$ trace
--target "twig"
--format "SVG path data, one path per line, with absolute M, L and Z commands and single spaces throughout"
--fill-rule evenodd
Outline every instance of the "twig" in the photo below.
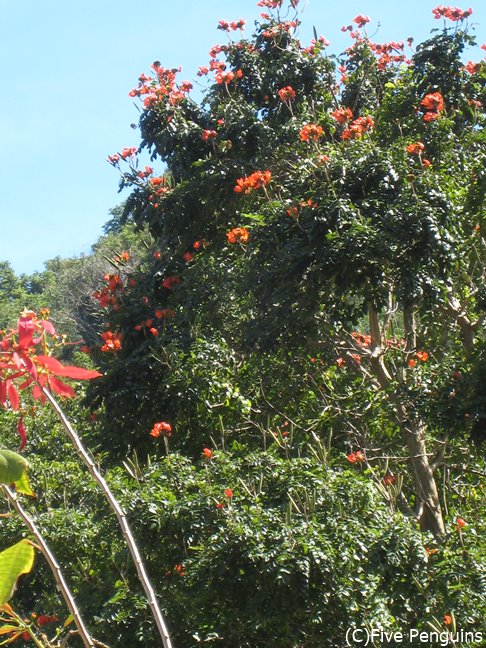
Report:
M 173 648 L 168 630 L 157 602 L 154 590 L 147 575 L 138 547 L 127 521 L 126 515 L 101 474 L 59 405 L 50 392 L 42 387 L 45 396 L 56 413 L 75 448 L 78 455 L 87 467 L 92 477 L 96 481 L 116 516 L 122 531 L 125 541 L 134 561 L 137 573 L 145 593 L 160 635 L 164 648 Z
M 6 497 L 23 521 L 26 526 L 35 538 L 36 542 L 47 561 L 59 588 L 72 616 L 84 645 L 87 648 L 94 648 L 95 644 L 86 627 L 78 609 L 73 596 L 65 580 L 58 563 L 48 546 L 41 533 L 34 521 L 20 503 L 15 493 L 5 484 L 1 486 Z

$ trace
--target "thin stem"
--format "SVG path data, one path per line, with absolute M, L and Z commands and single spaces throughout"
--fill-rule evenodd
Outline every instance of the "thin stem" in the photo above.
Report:
M 61 408 L 50 392 L 42 388 L 45 396 L 56 413 L 75 448 L 78 455 L 87 467 L 91 475 L 99 486 L 118 520 L 126 543 L 134 561 L 138 576 L 145 593 L 163 643 L 163 648 L 173 648 L 168 630 L 157 602 L 155 594 L 145 569 L 138 547 L 128 524 L 125 513 L 102 476 L 88 452 L 83 445 L 79 437 L 69 422 Z
M 1 487 L 6 497 L 23 521 L 26 526 L 35 538 L 35 540 L 47 561 L 59 588 L 72 616 L 84 645 L 87 648 L 94 648 L 94 643 L 86 627 L 78 609 L 73 596 L 65 580 L 58 563 L 32 518 L 22 506 L 15 493 L 4 483 Z

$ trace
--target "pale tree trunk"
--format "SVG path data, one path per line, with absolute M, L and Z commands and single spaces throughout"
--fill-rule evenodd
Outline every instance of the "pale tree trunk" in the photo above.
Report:
M 391 395 L 391 399 L 393 403 L 396 418 L 402 430 L 408 453 L 416 502 L 415 511 L 421 529 L 430 531 L 437 537 L 444 535 L 445 531 L 437 486 L 433 475 L 433 471 L 428 457 L 425 436 L 425 426 L 420 419 L 409 415 L 407 405 L 396 396 Z M 368 311 L 371 340 L 371 362 L 372 370 L 381 388 L 385 389 L 389 386 L 392 378 L 385 365 L 383 357 L 384 333 L 380 328 L 378 312 L 375 306 L 370 303 Z M 411 354 L 416 348 L 415 318 L 413 308 L 404 306 L 404 325 L 406 346 L 405 350 L 407 354 Z

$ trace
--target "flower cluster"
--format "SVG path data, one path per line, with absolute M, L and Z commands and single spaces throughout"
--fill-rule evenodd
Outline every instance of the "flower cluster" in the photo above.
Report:
M 424 149 L 425 147 L 423 143 L 421 142 L 416 142 L 406 146 L 406 148 L 407 152 L 416 155 L 420 155 Z
M 427 351 L 417 351 L 415 354 L 415 358 L 420 361 L 425 363 L 428 359 L 429 355 Z M 412 368 L 416 366 L 417 362 L 414 358 L 412 358 L 408 360 L 408 366 Z
M 102 307 L 112 306 L 117 311 L 119 307 L 118 299 L 118 295 L 123 291 L 124 287 L 123 282 L 119 274 L 105 274 L 102 279 L 108 284 L 99 291 L 95 291 L 92 293 L 92 297 L 97 300 Z
M 426 95 L 422 100 L 420 104 L 421 107 L 424 111 L 423 117 L 423 121 L 428 122 L 436 120 L 439 116 L 441 112 L 443 112 L 445 108 L 443 96 L 440 92 L 434 92 Z
M 308 141 L 310 140 L 317 141 L 319 137 L 323 135 L 323 129 L 321 126 L 311 123 L 304 125 L 300 132 L 299 136 L 302 141 Z
M 143 97 L 143 104 L 146 109 L 150 108 L 155 104 L 167 100 L 170 105 L 174 106 L 181 102 L 192 88 L 192 84 L 188 81 L 184 81 L 178 86 L 176 83 L 176 75 L 181 69 L 166 69 L 157 61 L 152 64 L 152 68 L 156 75 L 156 79 L 149 77 L 144 74 L 139 76 L 139 84 L 137 88 L 132 89 L 129 93 L 129 97 Z
M 369 348 L 371 345 L 371 335 L 365 334 L 358 332 L 353 331 L 355 332 L 352 332 L 352 336 L 355 342 L 361 347 L 365 348 Z
M 331 115 L 340 125 L 344 124 L 351 120 L 353 116 L 352 109 L 348 108 L 341 107 L 334 110 Z
M 297 205 L 291 207 L 286 210 L 287 215 L 291 217 L 297 218 L 302 208 L 309 208 L 314 209 L 318 206 L 316 202 L 309 198 L 308 200 L 299 202 Z
M 217 133 L 215 130 L 211 130 L 207 129 L 208 130 L 203 130 L 201 137 L 203 141 L 206 141 L 211 140 L 217 137 Z
M 244 244 L 248 242 L 250 234 L 247 228 L 243 227 L 236 227 L 227 232 L 226 236 L 228 243 L 233 244 L 240 242 Z
M 293 101 L 296 97 L 296 93 L 294 89 L 290 86 L 286 86 L 280 89 L 279 89 L 277 93 L 279 97 L 282 102 L 286 102 Z
M 408 62 L 403 50 L 404 50 L 404 42 L 396 42 L 392 41 L 392 42 L 380 44 L 369 42 L 369 45 L 371 49 L 377 57 L 377 66 L 379 70 L 384 70 L 389 64 L 396 63 Z
M 370 130 L 374 127 L 374 122 L 372 118 L 368 115 L 366 116 L 357 118 L 348 125 L 350 126 L 342 131 L 341 138 L 344 140 L 358 139 L 362 137 L 364 133 L 368 132 Z
M 243 177 L 236 179 L 236 184 L 233 192 L 249 194 L 251 191 L 260 189 L 265 187 L 271 180 L 271 172 L 268 170 L 264 171 L 256 171 L 248 176 Z
M 360 463 L 364 461 L 365 457 L 362 451 L 358 450 L 347 455 L 346 458 L 350 463 Z
M 413 155 L 417 155 L 422 166 L 426 168 L 430 166 L 430 161 L 422 156 L 422 151 L 423 153 L 425 147 L 422 142 L 416 142 L 406 146 L 406 151 Z
M 246 23 L 246 21 L 240 18 L 236 21 L 230 22 L 226 20 L 220 20 L 218 24 L 218 29 L 229 32 L 230 30 L 234 31 L 238 30 L 243 30 Z
M 170 276 L 165 278 L 162 282 L 162 286 L 167 289 L 169 290 L 173 290 L 175 286 L 176 286 L 181 283 L 181 281 L 180 277 L 176 276 Z
M 448 7 L 440 5 L 435 8 L 432 11 L 435 19 L 439 19 L 443 17 L 455 22 L 463 20 L 470 16 L 473 12 L 471 8 L 466 10 L 462 10 L 456 7 Z
M 119 351 L 122 347 L 121 338 L 122 337 L 120 333 L 116 333 L 112 331 L 108 330 L 100 334 L 101 338 L 104 340 L 104 344 L 102 345 L 100 350 L 103 352 L 115 352 Z
M 166 437 L 170 437 L 172 433 L 172 426 L 168 423 L 164 421 L 155 423 L 150 433 L 150 435 L 156 438 L 162 436 Z
M 280 22 L 276 25 L 270 28 L 263 31 L 262 36 L 267 39 L 276 38 L 280 35 L 281 32 L 286 32 L 288 33 L 293 30 L 298 26 L 299 22 L 295 20 L 291 21 Z
M 223 84 L 227 85 L 232 82 L 235 78 L 240 80 L 243 76 L 243 73 L 241 69 L 238 69 L 235 73 L 231 71 L 225 71 L 217 70 L 215 73 L 215 80 L 218 85 L 223 85 Z

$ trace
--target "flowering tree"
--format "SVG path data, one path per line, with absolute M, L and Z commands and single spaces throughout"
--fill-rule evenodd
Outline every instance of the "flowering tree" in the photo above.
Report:
M 331 418 L 349 429 L 349 439 L 361 448 L 347 457 L 371 467 L 384 458 L 406 477 L 401 505 L 438 538 L 446 533 L 436 477 L 451 437 L 468 430 L 480 435 L 486 420 L 485 403 L 478 386 L 484 367 L 483 332 L 485 253 L 484 212 L 484 61 L 465 62 L 462 51 L 475 42 L 466 25 L 471 11 L 439 6 L 433 16 L 445 22 L 442 30 L 421 45 L 373 42 L 367 34 L 368 17 L 360 15 L 342 29 L 349 32 L 352 43 L 338 61 L 327 55 L 328 42 L 321 36 L 304 46 L 294 35 L 299 22 L 298 3 L 266 0 L 258 4 L 265 9 L 253 39 L 233 40 L 245 21 L 221 21 L 218 28 L 228 35 L 228 43 L 211 47 L 209 64 L 200 67 L 197 76 L 210 78 L 202 105 L 191 100 L 191 83 L 177 80 L 178 71 L 153 63 L 151 76 L 142 74 L 130 95 L 142 101 L 141 146 L 125 148 L 108 160 L 121 171 L 121 187 L 132 186 L 124 217 L 150 229 L 156 243 L 152 259 L 134 275 L 105 277 L 105 287 L 95 295 L 110 322 L 100 349 L 112 358 L 112 376 L 120 377 L 119 368 L 136 353 L 161 358 L 174 340 L 194 336 L 198 327 L 219 326 L 243 355 L 251 344 L 265 350 L 279 344 L 313 357 L 323 405 Z M 137 153 L 145 149 L 164 167 L 138 169 Z M 345 417 L 331 394 L 341 389 L 353 404 Z M 104 399 L 120 382 L 105 382 Z M 228 306 L 229 294 L 238 306 Z

